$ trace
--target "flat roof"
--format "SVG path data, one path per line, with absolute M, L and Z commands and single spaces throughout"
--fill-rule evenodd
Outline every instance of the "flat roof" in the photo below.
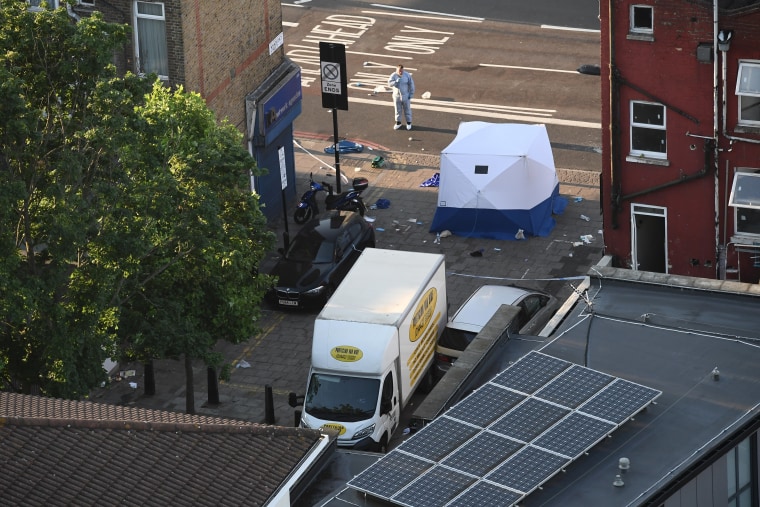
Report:
M 746 423 L 760 415 L 760 297 L 711 290 L 598 278 L 593 278 L 588 293 L 592 311 L 581 299 L 541 352 L 660 390 L 662 394 L 654 404 L 615 431 L 609 438 L 592 448 L 586 457 L 574 463 L 529 497 L 530 501 L 542 505 L 584 506 L 591 505 L 640 505 L 652 497 L 675 478 L 703 459 Z M 625 486 L 612 486 L 622 457 L 630 459 L 630 469 L 623 477 Z
M 760 421 L 760 302 L 760 286 L 734 283 L 728 286 L 737 290 L 726 291 L 726 282 L 679 277 L 653 276 L 650 281 L 632 280 L 628 270 L 600 269 L 590 282 L 586 300 L 580 298 L 549 338 L 512 338 L 504 358 L 505 367 L 531 349 L 662 391 L 656 402 L 619 427 L 609 436 L 525 498 L 524 503 L 550 506 L 643 505 L 660 495 L 701 463 L 708 464 L 716 458 L 713 454 L 745 426 Z M 630 469 L 623 477 L 624 487 L 613 486 L 620 458 L 630 459 Z M 343 501 L 359 493 L 348 488 L 329 505 L 344 505 Z M 362 505 L 389 505 L 361 494 Z

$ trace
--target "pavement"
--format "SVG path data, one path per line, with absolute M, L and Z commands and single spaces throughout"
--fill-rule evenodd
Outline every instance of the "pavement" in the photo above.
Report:
M 362 194 L 368 207 L 381 198 L 391 202 L 389 209 L 369 209 L 366 217 L 374 222 L 377 248 L 443 253 L 446 259 L 449 311 L 453 312 L 479 286 L 487 283 L 514 285 L 546 291 L 565 301 L 590 269 L 603 256 L 598 172 L 557 168 L 561 195 L 569 201 L 564 213 L 555 217 L 556 226 L 548 237 L 529 237 L 523 240 L 493 240 L 452 236 L 441 238 L 439 243 L 429 229 L 437 203 L 437 188 L 419 186 L 439 171 L 439 154 L 393 152 L 367 143 L 362 153 L 340 154 L 340 169 L 349 181 L 356 176 L 367 177 L 370 186 Z M 290 426 L 295 423 L 294 409 L 288 405 L 288 392 L 303 394 L 307 379 L 311 350 L 311 334 L 316 313 L 282 312 L 265 308 L 260 325 L 262 332 L 238 346 L 221 340 L 217 349 L 232 367 L 229 379 L 218 385 L 218 403 L 210 404 L 206 365 L 198 361 L 193 364 L 194 406 L 197 414 L 265 423 Z M 181 412 L 186 412 L 186 384 L 183 361 L 161 360 L 155 362 L 156 394 L 144 394 L 143 374 L 141 364 L 122 364 L 115 367 L 107 384 L 90 395 L 91 401 Z M 310 172 L 319 181 L 335 181 L 334 156 L 323 151 L 332 141 L 305 133 L 295 132 L 296 199 L 307 189 Z M 282 219 L 270 225 L 281 247 L 285 223 Z M 287 227 L 291 238 L 299 228 L 292 221 L 293 202 L 288 205 Z M 272 251 L 262 264 L 262 271 L 274 263 L 278 253 Z M 372 162 L 376 156 L 384 157 L 383 167 L 373 168 Z M 351 184 L 342 183 L 344 191 Z M 478 250 L 482 255 L 472 256 Z

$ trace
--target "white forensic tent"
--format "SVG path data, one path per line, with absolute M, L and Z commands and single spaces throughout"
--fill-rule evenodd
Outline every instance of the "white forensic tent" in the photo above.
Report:
M 498 124 L 483 122 L 464 122 L 459 125 L 457 136 L 441 153 L 438 203 L 430 231 L 439 232 L 446 230 L 459 236 L 499 239 L 514 239 L 520 228 L 525 236 L 547 236 L 554 227 L 555 202 L 559 199 L 559 185 L 550 144 L 545 125 L 517 124 Z

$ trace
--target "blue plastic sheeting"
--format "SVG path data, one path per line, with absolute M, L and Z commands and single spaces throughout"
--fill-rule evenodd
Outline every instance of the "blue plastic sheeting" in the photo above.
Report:
M 363 145 L 358 143 L 346 140 L 341 140 L 338 144 L 338 149 L 339 153 L 359 153 L 363 151 L 364 147 Z M 332 144 L 324 148 L 324 152 L 330 154 L 335 154 L 335 149 L 333 144 Z

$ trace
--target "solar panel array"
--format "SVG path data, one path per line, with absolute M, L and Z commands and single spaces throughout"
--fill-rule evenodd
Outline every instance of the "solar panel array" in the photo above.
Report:
M 411 507 L 450 507 L 511 506 L 523 499 L 657 398 L 660 391 L 544 354 L 533 350 L 347 483 L 353 488 L 399 505 Z

